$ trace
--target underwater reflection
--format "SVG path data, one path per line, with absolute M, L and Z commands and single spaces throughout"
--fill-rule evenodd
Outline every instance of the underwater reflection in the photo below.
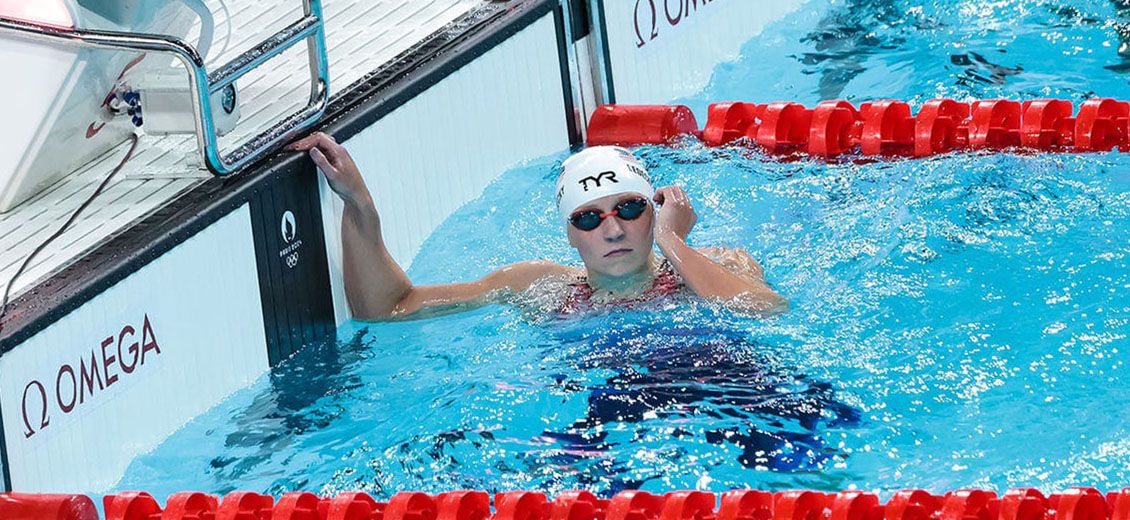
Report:
M 742 467 L 784 472 L 821 470 L 835 456 L 836 450 L 826 444 L 821 431 L 860 424 L 861 411 L 838 400 L 830 383 L 813 379 L 775 359 L 771 348 L 748 339 L 743 331 L 721 327 L 660 327 L 622 328 L 560 336 L 561 342 L 577 347 L 576 368 L 584 372 L 610 371 L 614 374 L 601 381 L 587 384 L 587 413 L 562 430 L 546 430 L 543 435 L 560 446 L 554 462 L 565 465 L 586 458 L 606 458 L 610 451 L 626 451 L 609 438 L 609 431 L 626 424 L 637 432 L 630 442 L 641 442 L 641 434 L 655 429 L 667 432 L 668 441 L 697 436 L 711 445 L 730 445 L 738 448 L 737 461 Z M 617 475 L 627 472 L 625 466 L 616 462 L 599 465 L 609 471 L 595 478 L 611 482 L 612 490 L 639 487 L 640 480 L 618 480 Z M 579 384 L 565 380 L 561 384 Z

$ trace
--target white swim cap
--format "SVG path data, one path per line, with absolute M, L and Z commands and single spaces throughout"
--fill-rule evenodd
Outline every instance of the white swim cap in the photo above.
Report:
M 596 199 L 611 195 L 634 192 L 639 193 L 650 200 L 655 194 L 648 174 L 642 163 L 628 150 L 615 146 L 598 146 L 588 148 L 569 157 L 562 165 L 562 171 L 557 182 L 556 198 L 559 212 L 566 221 L 575 210 Z

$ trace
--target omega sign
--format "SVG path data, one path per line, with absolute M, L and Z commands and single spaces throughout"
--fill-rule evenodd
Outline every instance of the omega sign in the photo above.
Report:
M 704 7 L 715 0 L 636 0 L 633 13 L 635 34 L 637 38 L 637 49 L 642 47 L 659 36 L 661 25 L 676 27 L 698 9 L 700 2 Z
M 138 331 L 134 326 L 126 324 L 117 332 L 102 339 L 99 345 L 90 349 L 89 355 L 83 354 L 78 360 L 61 364 L 54 373 L 54 378 L 43 381 L 34 379 L 27 383 L 23 390 L 21 411 L 25 438 L 30 438 L 50 425 L 53 417 L 57 414 L 66 415 L 94 400 L 98 393 L 107 389 L 118 381 L 144 368 L 148 357 L 162 354 L 150 319 L 146 313 Z

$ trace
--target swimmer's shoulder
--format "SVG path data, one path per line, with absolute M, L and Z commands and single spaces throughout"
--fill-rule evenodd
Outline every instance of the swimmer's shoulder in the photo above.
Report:
M 509 264 L 498 269 L 487 276 L 484 281 L 497 288 L 505 288 L 515 292 L 523 292 L 536 283 L 541 284 L 566 284 L 574 282 L 582 278 L 585 272 L 583 269 L 546 260 L 532 260 Z

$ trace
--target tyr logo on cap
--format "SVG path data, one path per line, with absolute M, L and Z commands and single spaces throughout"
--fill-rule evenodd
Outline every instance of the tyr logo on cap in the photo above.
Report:
M 589 183 L 590 181 L 595 183 L 597 188 L 601 187 L 601 179 L 607 179 L 614 183 L 618 183 L 615 176 L 615 172 L 609 171 L 605 171 L 595 176 L 591 176 L 583 178 L 579 181 L 585 191 L 589 191 Z

